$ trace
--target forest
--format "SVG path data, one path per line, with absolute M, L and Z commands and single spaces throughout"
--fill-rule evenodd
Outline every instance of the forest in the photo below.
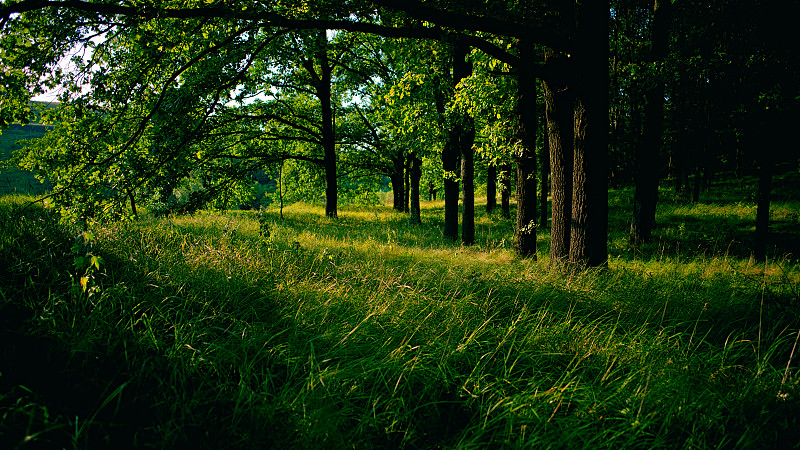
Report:
M 792 34 L 800 2 L 713 0 L 5 0 L 0 6 L 0 378 L 0 448 L 488 448 L 800 448 L 800 150 L 791 132 L 800 116 L 800 48 Z

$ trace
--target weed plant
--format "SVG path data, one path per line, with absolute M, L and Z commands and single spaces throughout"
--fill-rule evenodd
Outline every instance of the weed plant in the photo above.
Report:
M 0 318 L 3 342 L 0 364 L 0 448 L 48 447 L 275 448 L 790 448 L 800 446 L 800 381 L 797 342 L 800 331 L 800 267 L 790 254 L 757 263 L 731 242 L 739 228 L 702 237 L 717 227 L 717 215 L 731 222 L 752 220 L 753 213 L 733 204 L 688 205 L 663 201 L 653 244 L 629 248 L 622 231 L 611 236 L 611 258 L 606 269 L 563 274 L 548 268 L 546 233 L 541 236 L 538 260 L 516 258 L 511 248 L 513 223 L 493 215 L 478 216 L 477 245 L 464 248 L 441 237 L 441 202 L 423 204 L 421 227 L 386 206 L 341 211 L 339 220 L 326 219 L 322 207 L 297 204 L 284 208 L 282 221 L 277 211 L 212 213 L 91 226 L 77 247 L 74 239 L 84 230 L 62 227 L 48 209 L 33 206 L 20 213 L 21 199 L 5 197 L 0 205 Z M 612 223 L 623 220 L 628 192 L 612 192 Z M 775 203 L 774 214 L 789 222 L 795 202 Z

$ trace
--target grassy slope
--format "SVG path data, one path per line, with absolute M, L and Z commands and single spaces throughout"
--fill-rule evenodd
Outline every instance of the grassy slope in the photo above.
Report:
M 749 259 L 746 252 L 753 207 L 727 200 L 741 197 L 741 184 L 715 188 L 715 204 L 661 203 L 655 243 L 633 250 L 623 244 L 628 191 L 612 192 L 612 256 L 608 270 L 572 275 L 548 272 L 546 261 L 519 260 L 509 250 L 511 222 L 496 217 L 478 216 L 478 245 L 466 249 L 441 240 L 441 203 L 427 203 L 423 212 L 424 226 L 410 226 L 404 216 L 385 208 L 341 211 L 340 220 L 328 221 L 320 208 L 294 205 L 285 211 L 286 221 L 268 212 L 269 238 L 263 237 L 254 213 L 209 214 L 95 227 L 93 246 L 72 248 L 74 233 L 56 226 L 47 211 L 32 209 L 23 220 L 6 213 L 16 200 L 6 197 L 0 215 L 0 263 L 9 267 L 0 286 L 4 340 L 0 369 L 0 448 L 30 441 L 67 447 L 132 446 L 231 448 L 520 448 L 783 448 L 800 445 L 800 378 L 796 359 L 787 367 L 800 326 L 800 269 L 795 256 L 776 258 L 767 266 Z M 797 243 L 800 187 L 796 173 L 779 180 L 779 198 L 773 209 L 779 254 Z M 74 257 L 90 253 L 104 258 L 83 293 L 72 277 Z M 546 254 L 547 234 L 540 236 L 541 256 Z
M 8 166 L 7 161 L 14 151 L 20 148 L 19 141 L 35 139 L 44 135 L 50 127 L 40 123 L 36 118 L 30 123 L 24 126 L 13 124 L 7 129 L 0 132 L 0 195 L 15 193 L 19 194 L 38 195 L 44 193 L 49 185 L 40 183 L 30 172 L 21 170 L 14 166 Z M 47 108 L 53 108 L 56 103 L 32 102 L 32 107 L 35 111 Z
M 22 140 L 28 140 L 41 137 L 47 130 L 47 126 L 36 124 L 30 124 L 23 126 L 17 124 L 13 124 L 7 129 L 2 131 L 0 135 L 0 195 L 14 193 L 36 195 L 43 193 L 47 187 L 34 177 L 32 173 L 21 170 L 13 165 L 9 167 L 6 163 L 8 159 L 14 151 L 22 146 L 17 143 Z

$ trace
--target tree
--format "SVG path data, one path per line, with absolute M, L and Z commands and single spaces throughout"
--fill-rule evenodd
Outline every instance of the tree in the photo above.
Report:
M 572 90 L 566 80 L 566 75 L 554 76 L 554 81 L 542 80 L 542 88 L 546 112 L 547 132 L 551 166 L 551 179 L 552 205 L 550 262 L 554 265 L 561 265 L 569 259 L 570 239 L 570 229 L 572 220 L 573 170 L 573 108 L 574 102 Z M 545 61 L 556 74 L 566 70 L 566 59 L 564 55 L 558 55 L 550 50 L 545 50 Z
M 491 214 L 497 206 L 496 200 L 497 194 L 497 167 L 490 161 L 487 165 L 487 172 L 486 176 L 487 180 L 486 192 L 487 202 L 485 207 L 487 214 Z
M 572 234 L 580 238 L 572 241 L 574 260 L 580 265 L 598 265 L 605 261 L 605 241 L 607 213 L 603 207 L 603 196 L 597 192 L 605 184 L 605 134 L 602 130 L 605 117 L 597 112 L 603 109 L 601 99 L 607 96 L 607 49 L 603 48 L 607 38 L 608 4 L 604 2 L 579 4 L 576 13 L 577 21 L 551 20 L 545 15 L 552 10 L 549 5 L 523 4 L 442 5 L 437 2 L 421 3 L 416 1 L 376 0 L 355 6 L 338 1 L 318 2 L 318 9 L 274 10 L 263 4 L 251 4 L 252 8 L 201 7 L 190 4 L 174 7 L 144 8 L 136 3 L 121 5 L 88 2 L 84 3 L 58 2 L 40 3 L 34 0 L 24 0 L 0 9 L 0 17 L 9 17 L 12 12 L 20 13 L 59 7 L 112 17 L 118 16 L 137 21 L 202 18 L 250 24 L 262 29 L 266 27 L 332 29 L 366 32 L 394 37 L 402 36 L 449 41 L 477 48 L 517 68 L 523 62 L 520 57 L 478 34 L 515 36 L 572 55 L 571 64 L 576 71 L 586 75 L 574 88 L 580 107 L 576 121 L 582 139 L 576 139 L 577 173 L 575 188 L 578 195 L 572 197 L 580 219 Z M 440 26 L 388 26 L 376 21 L 375 6 L 380 7 L 379 13 L 399 11 L 416 20 L 431 22 Z M 549 77 L 537 62 L 524 61 L 537 76 Z M 453 233 L 452 218 L 446 218 L 446 235 L 457 236 Z M 461 133 L 453 133 L 452 143 Z M 602 71 L 598 69 L 600 60 L 604 66 Z
M 653 71 L 648 77 L 644 98 L 645 103 L 641 142 L 636 147 L 635 187 L 633 205 L 633 219 L 631 225 L 630 239 L 632 243 L 649 242 L 655 220 L 656 205 L 658 198 L 659 167 L 662 142 L 664 111 L 664 84 L 661 73 Z M 650 63 L 656 65 L 663 63 L 668 51 L 668 36 L 671 5 L 670 1 L 655 0 L 651 25 L 652 32 L 650 56 Z
M 575 109 L 575 123 L 572 224 L 570 240 L 570 262 L 575 266 L 597 267 L 605 264 L 607 260 L 608 210 L 607 162 L 608 156 L 608 92 L 608 47 L 607 40 L 609 33 L 608 2 L 583 2 L 576 11 L 577 20 L 574 70 L 582 75 L 575 81 L 576 104 Z
M 516 179 L 517 207 L 517 215 L 515 241 L 515 248 L 518 255 L 536 257 L 536 205 L 537 201 L 536 178 L 536 136 L 539 120 L 537 109 L 536 80 L 532 70 L 524 63 L 518 67 L 517 93 L 518 137 L 521 147 L 516 157 L 517 175 Z M 531 62 L 535 57 L 536 52 L 533 43 L 521 39 L 518 45 L 523 61 Z
M 325 208 L 327 217 L 337 217 L 338 186 L 337 179 L 337 149 L 336 120 L 337 110 L 341 109 L 341 103 L 334 89 L 336 71 L 347 71 L 341 47 L 347 47 L 350 39 L 342 34 L 337 35 L 340 42 L 330 42 L 326 30 L 315 30 L 310 32 L 294 32 L 286 35 L 280 46 L 269 56 L 261 59 L 244 85 L 245 92 L 261 93 L 270 92 L 270 99 L 242 108 L 247 112 L 238 116 L 243 120 L 264 122 L 268 130 L 263 137 L 271 139 L 286 139 L 290 136 L 283 133 L 291 128 L 291 139 L 300 139 L 312 145 L 304 159 L 319 164 L 323 169 L 325 176 Z
M 445 146 L 447 153 L 446 157 L 443 151 L 443 161 L 447 160 L 448 166 L 460 159 L 460 171 L 462 186 L 462 244 L 471 246 L 474 242 L 474 155 L 472 147 L 474 142 L 475 134 L 474 120 L 467 111 L 456 105 L 452 114 L 451 128 L 448 142 Z M 468 60 L 469 48 L 462 43 L 457 43 L 452 49 L 453 79 L 453 88 L 458 89 L 460 83 L 471 75 L 473 68 L 472 63 Z M 454 229 L 457 237 L 458 181 L 445 181 L 450 184 L 445 185 L 445 203 L 446 217 L 456 217 L 455 224 L 450 224 L 450 230 Z M 448 193 L 456 197 L 448 199 Z M 444 228 L 448 229 L 447 220 Z M 452 231 L 449 236 L 453 237 Z M 446 166 L 445 171 L 449 170 Z

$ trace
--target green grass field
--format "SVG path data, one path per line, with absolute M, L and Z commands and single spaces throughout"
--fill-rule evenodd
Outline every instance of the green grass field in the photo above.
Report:
M 34 123 L 23 126 L 14 124 L 0 134 L 0 195 L 11 194 L 39 195 L 49 189 L 49 185 L 41 183 L 33 174 L 8 164 L 8 159 L 14 151 L 21 147 L 19 141 L 38 138 L 44 135 L 49 126 Z
M 747 198 L 750 181 L 719 182 L 697 205 L 672 201 L 664 190 L 653 243 L 632 249 L 625 238 L 631 191 L 612 191 L 609 268 L 574 274 L 549 271 L 547 233 L 540 234 L 539 260 L 518 259 L 511 249 L 513 222 L 478 211 L 475 247 L 464 248 L 441 238 L 442 202 L 423 203 L 423 226 L 410 225 L 406 216 L 386 207 L 343 209 L 338 220 L 327 220 L 321 207 L 296 204 L 284 209 L 285 221 L 272 209 L 259 221 L 258 212 L 235 211 L 91 226 L 91 234 L 75 240 L 80 230 L 61 226 L 49 210 L 34 206 L 20 213 L 23 198 L 8 196 L 0 202 L 0 329 L 0 448 L 142 448 L 749 448 L 796 448 L 800 443 L 800 266 L 798 262 L 800 173 L 790 172 L 778 178 L 772 213 L 773 244 L 766 264 L 752 259 L 749 252 L 755 208 Z

